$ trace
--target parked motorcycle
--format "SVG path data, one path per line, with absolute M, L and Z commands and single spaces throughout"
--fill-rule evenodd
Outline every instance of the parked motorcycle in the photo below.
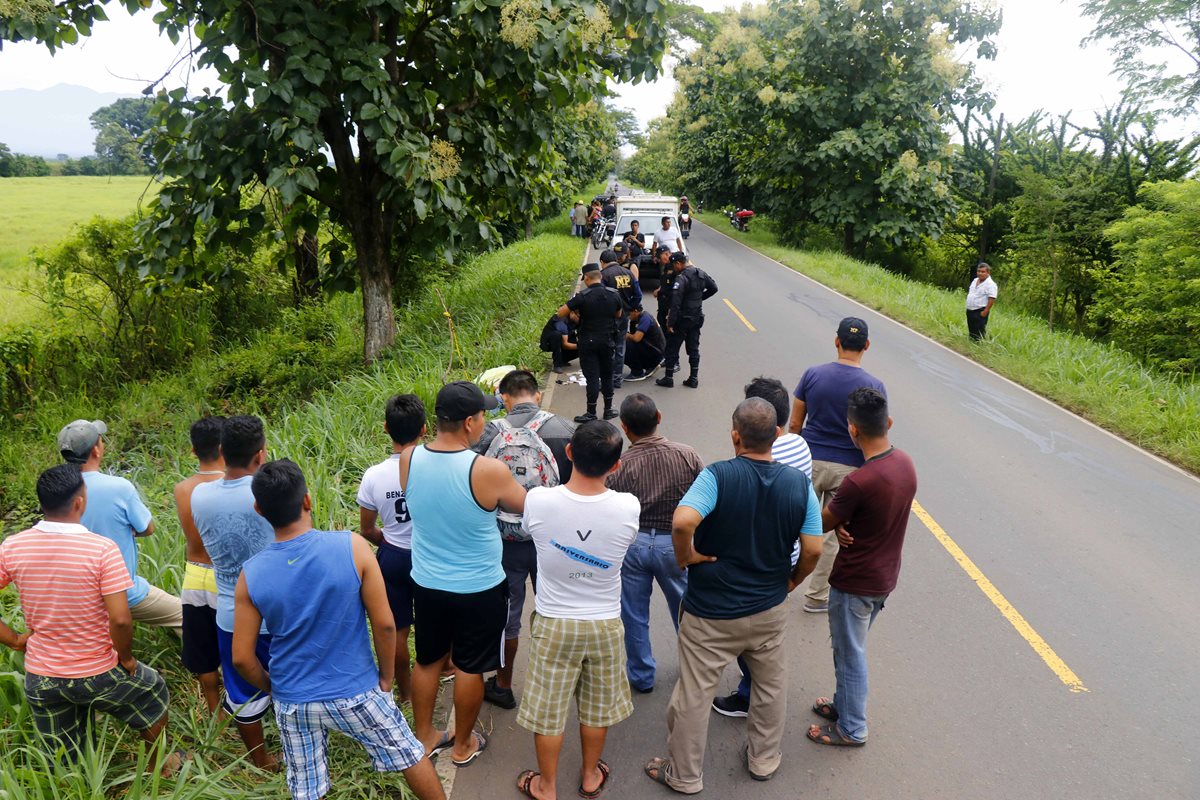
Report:
M 616 224 L 615 218 L 610 218 L 602 217 L 594 223 L 591 238 L 593 246 L 597 249 L 602 249 L 611 244 L 615 232 Z
M 729 219 L 731 226 L 740 232 L 748 232 L 749 228 L 749 222 L 756 214 L 753 210 L 736 208 L 733 210 L 725 212 Z

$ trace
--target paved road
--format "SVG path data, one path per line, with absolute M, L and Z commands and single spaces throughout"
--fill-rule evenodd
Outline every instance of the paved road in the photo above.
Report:
M 697 223 L 689 243 L 694 260 L 718 280 L 722 292 L 707 303 L 700 389 L 661 389 L 648 382 L 628 384 L 617 395 L 644 390 L 660 403 L 666 436 L 694 444 L 707 461 L 730 457 L 729 416 L 747 379 L 765 373 L 793 386 L 805 367 L 835 358 L 832 342 L 838 319 L 852 313 L 869 321 L 872 345 L 864 366 L 888 385 L 894 419 L 893 440 L 915 458 L 920 478 L 918 502 L 1086 687 L 1086 692 L 1071 691 L 915 514 L 910 520 L 902 578 L 871 634 L 870 745 L 858 751 L 819 747 L 805 740 L 812 698 L 833 692 L 826 617 L 801 613 L 801 591 L 792 596 L 789 718 L 782 769 L 770 784 L 751 782 L 740 757 L 743 723 L 712 715 L 704 795 L 782 800 L 799 797 L 872 798 L 1200 798 L 1198 672 L 1200 660 L 1200 580 L 1200 483 L 928 340 L 758 255 L 718 232 Z M 615 769 L 607 799 L 670 797 L 641 774 L 649 756 L 665 754 L 665 708 L 677 671 L 672 629 L 660 596 L 655 597 L 653 632 L 660 673 L 654 694 L 635 697 L 636 714 L 611 732 L 605 757 Z M 535 767 L 532 736 L 515 725 L 515 713 L 486 706 L 481 723 L 494 734 L 488 755 L 456 776 L 455 799 L 519 796 L 512 785 L 520 768 Z M 584 408 L 581 386 L 559 385 L 553 410 L 573 416 Z M 559 791 L 573 797 L 579 745 L 569 734 Z M 757 330 L 752 331 L 721 301 L 730 300 Z M 736 669 L 729 668 L 724 688 L 733 688 Z

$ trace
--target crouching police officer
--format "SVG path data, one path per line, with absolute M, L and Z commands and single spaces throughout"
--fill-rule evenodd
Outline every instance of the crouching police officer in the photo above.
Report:
M 665 376 L 654 383 L 659 386 L 669 388 L 674 386 L 673 374 L 680 369 L 679 351 L 682 345 L 686 345 L 691 375 L 682 384 L 691 388 L 697 388 L 700 357 L 699 344 L 701 330 L 704 320 L 702 302 L 717 293 L 718 288 L 714 279 L 701 269 L 687 263 L 687 256 L 681 252 L 671 254 L 671 263 L 676 275 L 671 287 L 666 329 Z

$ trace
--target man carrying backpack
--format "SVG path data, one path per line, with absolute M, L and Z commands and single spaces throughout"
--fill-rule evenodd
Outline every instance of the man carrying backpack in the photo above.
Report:
M 514 370 L 506 375 L 499 384 L 499 391 L 507 412 L 505 417 L 488 422 L 479 441 L 473 448 L 479 453 L 502 461 L 510 468 L 516 481 L 528 490 L 540 486 L 551 487 L 567 482 L 571 474 L 571 462 L 565 451 L 574 433 L 575 424 L 540 408 L 541 394 L 536 377 L 528 370 Z M 485 684 L 484 699 L 502 708 L 513 709 L 518 704 L 512 689 L 513 664 L 518 650 L 527 579 L 537 591 L 536 550 L 530 536 L 522 527 L 522 515 L 501 511 L 497 517 L 503 549 L 502 564 L 507 578 L 509 595 L 509 615 L 505 633 L 505 664 Z

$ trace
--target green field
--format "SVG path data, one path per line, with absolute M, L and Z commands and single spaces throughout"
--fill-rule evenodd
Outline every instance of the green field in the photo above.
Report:
M 119 217 L 133 212 L 141 201 L 154 196 L 158 188 L 145 176 L 87 177 L 63 177 L 0 178 L 0 326 L 29 319 L 38 308 L 38 302 L 20 290 L 34 275 L 31 253 L 36 248 L 55 244 L 69 234 L 74 226 L 95 216 Z

